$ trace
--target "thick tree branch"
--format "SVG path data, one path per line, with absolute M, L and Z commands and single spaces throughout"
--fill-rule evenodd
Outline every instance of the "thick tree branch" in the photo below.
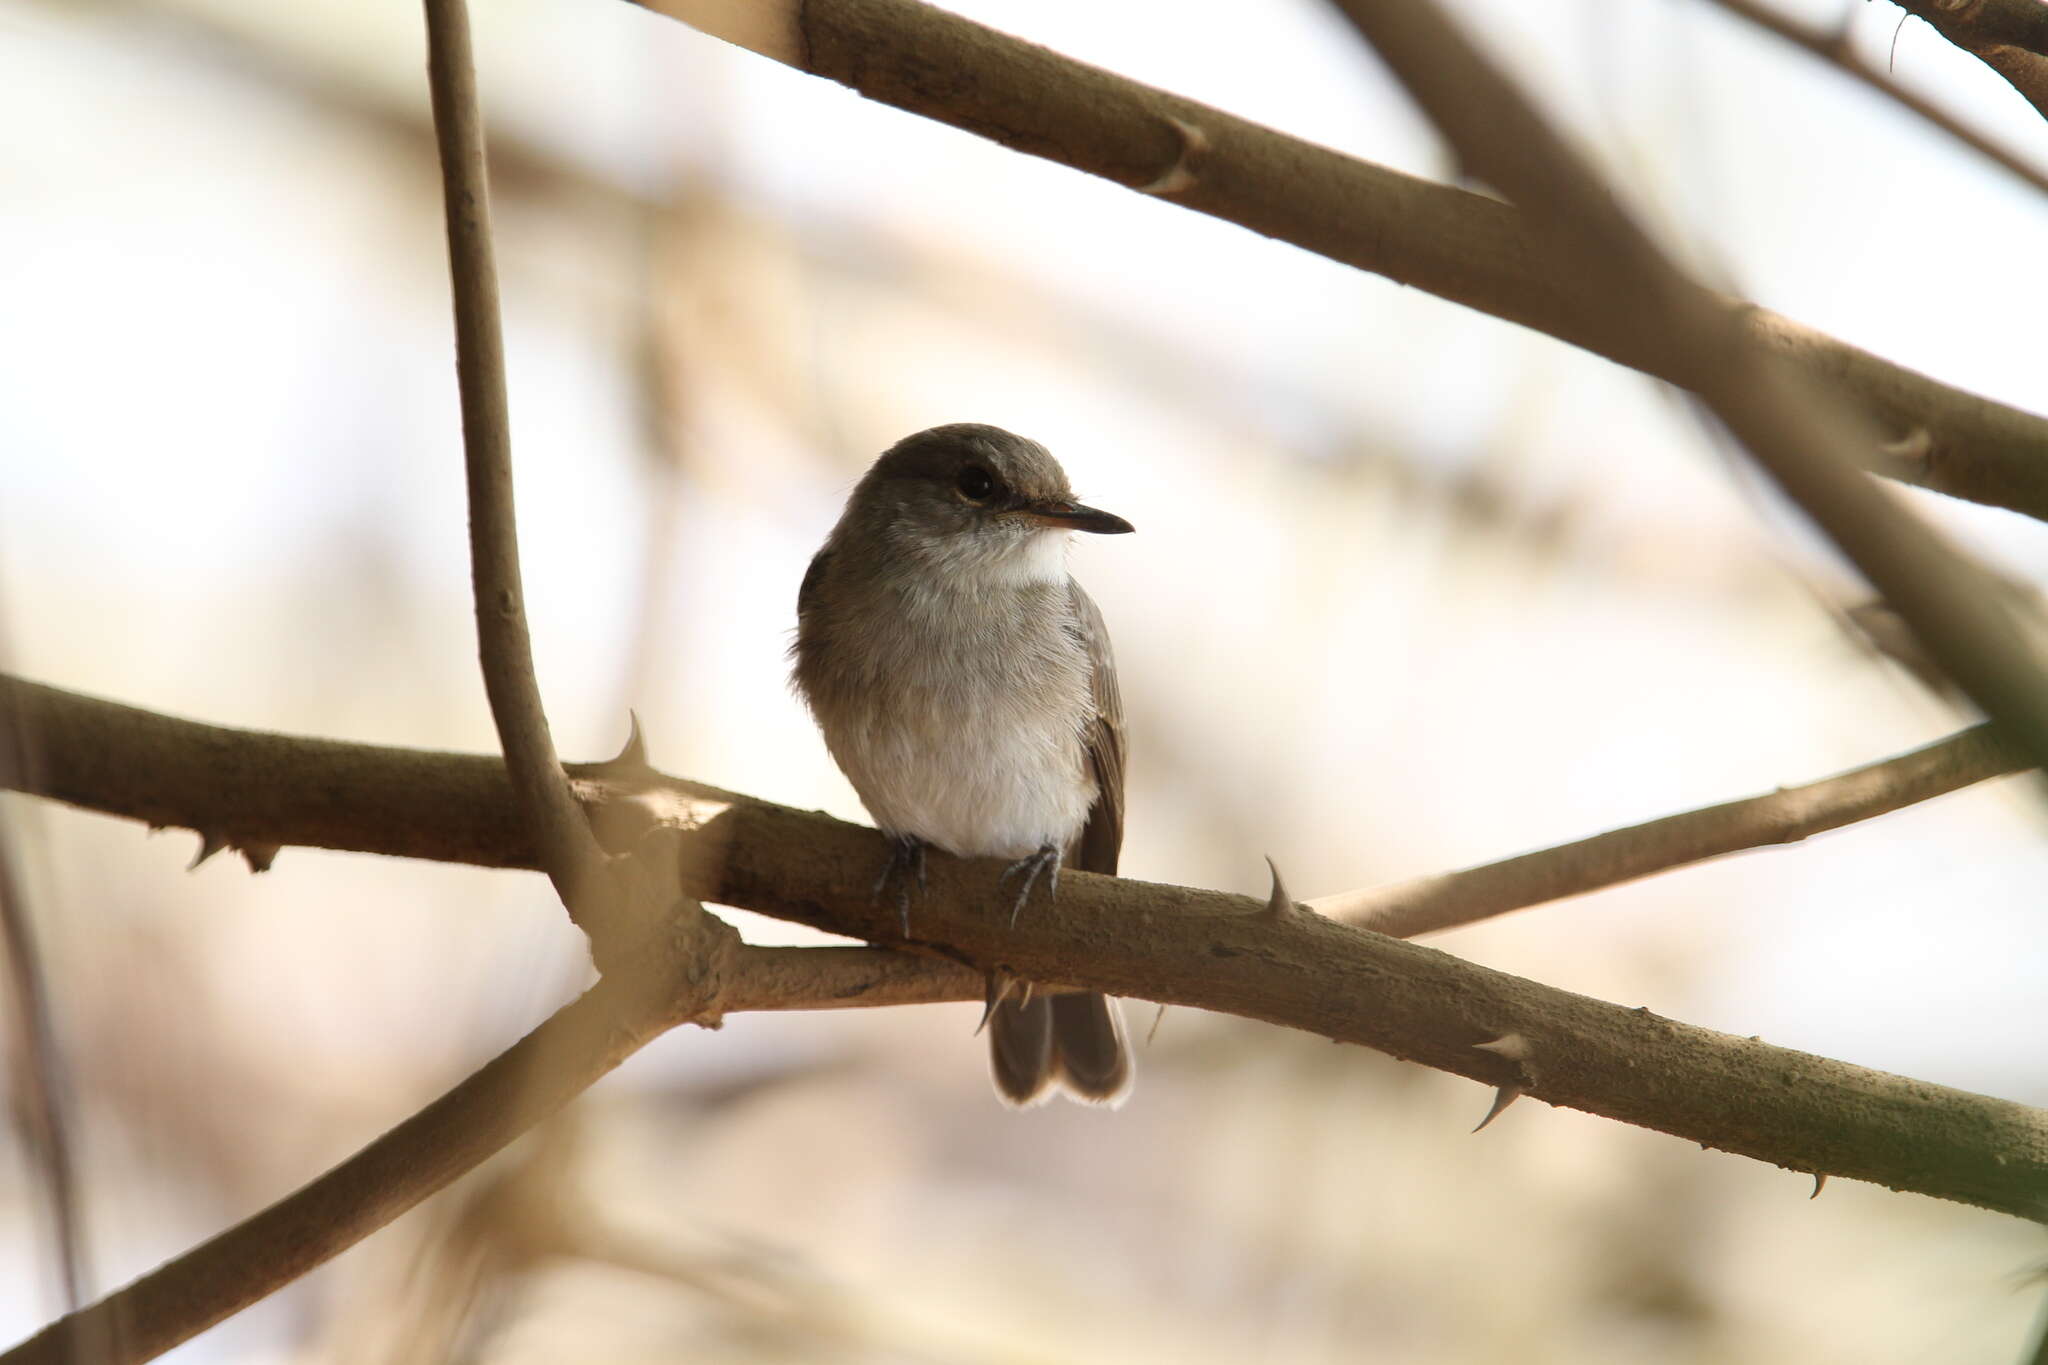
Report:
M 1689 381 L 1664 348 L 1592 302 L 1598 278 L 1540 249 L 1518 209 L 1490 198 L 1417 179 L 1284 135 L 1215 109 L 1106 72 L 912 0 L 769 0 L 738 6 L 723 0 L 635 0 L 642 5 L 878 100 L 1037 157 L 1052 160 L 1544 333 L 1682 386 Z M 2048 519 L 2048 420 L 1951 387 L 1760 308 L 1744 306 L 1739 323 L 1748 339 L 1854 404 L 1899 445 L 1889 456 L 1872 448 L 1867 460 L 1878 472 L 1948 494 Z
M 2048 7 L 2036 0 L 1893 0 L 1902 10 L 1927 22 L 1952 44 L 1978 57 L 2007 80 L 2042 115 L 2048 118 Z
M 1432 951 L 1248 898 L 1078 873 L 1063 879 L 1060 901 L 1014 929 L 984 913 L 991 867 L 933 855 L 931 895 L 915 911 L 920 947 L 975 966 L 1005 965 L 1026 977 L 1233 1013 L 1352 1041 L 1496 1086 L 1526 1082 L 1527 1094 L 1792 1167 L 1860 1178 L 2036 1218 L 2048 1215 L 2048 1113 L 1708 1032 L 1485 970 Z M 317 844 L 501 866 L 533 866 L 500 762 L 488 758 L 397 750 L 217 729 L 11 680 L 0 682 L 0 707 L 43 735 L 37 794 L 154 823 L 196 824 L 232 841 Z M 895 912 L 871 897 L 881 838 L 871 830 L 652 773 L 572 767 L 601 841 L 655 858 L 648 841 L 664 839 L 683 893 L 878 942 L 896 941 Z M 844 1000 L 962 998 L 979 992 L 970 972 L 926 981 L 921 963 L 893 976 L 860 949 L 819 973 Z M 836 1003 L 831 992 L 798 997 L 753 984 L 751 956 L 720 979 L 719 1008 L 753 1007 L 763 994 L 799 1008 Z M 1511 1033 L 1529 1041 L 1527 1062 L 1508 1060 L 1475 1045 Z
M 426 0 L 429 82 L 446 209 L 469 510 L 472 577 L 483 679 L 513 790 L 545 869 L 574 921 L 588 934 L 601 965 L 609 965 L 607 953 L 626 942 L 625 899 L 618 895 L 556 755 L 533 666 L 517 543 L 508 404 L 496 276 L 491 241 L 483 136 L 465 0 Z
M 1849 40 L 1847 20 L 1831 28 L 1812 27 L 1783 14 L 1775 5 L 1755 0 L 1707 0 L 1711 4 L 1806 51 L 1912 113 L 2037 190 L 2048 192 L 2048 176 L 1922 97 L 1904 87 L 1858 55 Z
M 1309 905 L 1319 913 L 1404 939 L 1467 924 L 1531 905 L 1596 890 L 1730 853 L 1796 842 L 2030 766 L 2025 756 L 1987 724 L 1915 751 L 1802 786 L 1678 814 L 1465 870 L 1317 899 Z

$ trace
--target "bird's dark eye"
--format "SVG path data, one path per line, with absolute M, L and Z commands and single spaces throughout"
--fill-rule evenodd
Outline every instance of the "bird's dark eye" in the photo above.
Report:
M 978 466 L 970 465 L 963 469 L 958 477 L 957 486 L 961 494 L 971 501 L 978 502 L 984 501 L 993 495 L 997 487 L 996 480 L 988 471 Z

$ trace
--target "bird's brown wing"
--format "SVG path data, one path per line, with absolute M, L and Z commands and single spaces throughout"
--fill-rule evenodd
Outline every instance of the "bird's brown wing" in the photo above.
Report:
M 1084 827 L 1065 853 L 1068 865 L 1087 871 L 1113 875 L 1117 870 L 1123 831 L 1126 744 L 1123 713 L 1109 636 L 1099 609 L 1078 583 L 1070 581 L 1074 626 L 1089 655 L 1095 714 L 1085 734 L 1086 759 L 1097 784 L 1097 795 Z

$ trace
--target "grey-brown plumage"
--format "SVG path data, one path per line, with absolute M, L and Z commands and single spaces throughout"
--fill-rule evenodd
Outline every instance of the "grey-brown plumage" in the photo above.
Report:
M 955 423 L 915 434 L 893 446 L 868 470 L 806 575 L 799 596 L 795 678 L 831 750 L 880 828 L 898 839 L 899 856 L 884 875 L 900 877 L 906 917 L 911 871 L 923 843 L 960 856 L 1014 858 L 999 912 L 1013 915 L 1041 879 L 1053 891 L 1061 863 L 1113 875 L 1121 845 L 1124 755 L 1122 713 L 1107 633 L 1097 607 L 1065 571 L 1068 531 L 1128 532 L 1127 521 L 1075 502 L 1062 469 L 1042 446 L 991 426 Z M 1104 996 L 1067 994 L 999 1002 L 989 1017 L 992 1071 L 1001 1096 L 1019 1106 L 1041 1100 L 1058 1084 L 1084 1100 L 1118 1100 L 1130 1085 L 1131 1066 L 1118 1011 Z

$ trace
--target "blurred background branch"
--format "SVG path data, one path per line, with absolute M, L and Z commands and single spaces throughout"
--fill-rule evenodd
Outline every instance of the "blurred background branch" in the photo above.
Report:
M 2048 12 L 2032 0 L 1893 0 L 1909 14 L 1924 21 L 1959 48 L 1974 55 L 2006 79 L 2043 117 L 2048 117 Z
M 1849 39 L 1849 21 L 1855 10 L 1846 6 L 1840 19 L 1831 28 L 1802 22 L 1763 0 L 1708 0 L 1712 5 L 1809 53 L 1915 115 L 2035 189 L 2048 192 L 2048 174 L 1953 117 L 1936 104 L 1899 83 L 1860 55 Z

